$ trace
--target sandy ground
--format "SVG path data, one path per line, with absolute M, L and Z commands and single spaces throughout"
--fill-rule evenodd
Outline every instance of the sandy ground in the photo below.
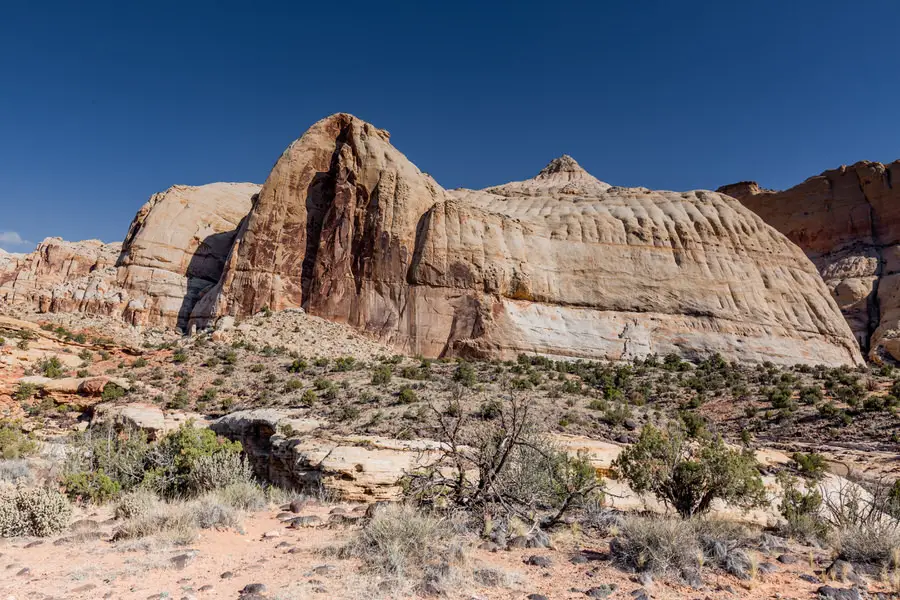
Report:
M 192 545 L 181 547 L 144 541 L 112 542 L 107 539 L 60 542 L 68 534 L 36 542 L 32 539 L 0 540 L 0 598 L 7 600 L 32 599 L 141 599 L 160 598 L 237 599 L 247 584 L 261 583 L 266 586 L 265 598 L 287 600 L 332 598 L 352 600 L 375 598 L 410 598 L 416 595 L 379 590 L 379 580 L 364 571 L 356 560 L 338 558 L 324 551 L 342 544 L 353 534 L 354 526 L 324 527 L 298 530 L 286 528 L 277 518 L 278 508 L 248 516 L 243 532 L 207 530 Z M 494 600 L 526 598 L 530 594 L 543 594 L 551 599 L 583 599 L 590 588 L 604 584 L 615 584 L 618 588 L 609 598 L 632 598 L 631 592 L 642 587 L 637 578 L 608 564 L 608 542 L 567 533 L 556 537 L 556 549 L 521 549 L 493 552 L 476 548 L 474 538 L 464 570 L 491 568 L 505 573 L 508 582 L 501 587 L 482 587 L 469 578 L 450 593 L 449 598 Z M 705 590 L 695 590 L 664 580 L 654 582 L 649 589 L 654 599 L 813 598 L 818 585 L 798 579 L 801 573 L 813 574 L 823 568 L 801 555 L 795 565 L 779 565 L 772 556 L 759 559 L 775 565 L 776 571 L 746 583 L 729 576 L 707 573 Z M 78 516 L 102 522 L 102 531 L 107 534 L 115 528 L 104 511 Z M 553 562 L 548 568 L 524 564 L 532 555 L 546 556 Z M 332 506 L 318 504 L 302 512 L 327 518 Z M 571 564 L 570 557 L 586 550 L 596 559 L 583 564 Z M 188 554 L 187 564 L 180 568 L 171 559 Z

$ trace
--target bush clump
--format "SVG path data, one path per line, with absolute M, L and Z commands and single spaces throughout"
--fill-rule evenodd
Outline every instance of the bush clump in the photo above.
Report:
M 72 508 L 63 494 L 51 489 L 4 486 L 0 486 L 0 537 L 9 537 L 30 536 L 45 537 L 59 533 L 67 527 L 72 513 Z
M 685 518 L 708 511 L 713 500 L 717 498 L 744 508 L 759 506 L 765 502 L 764 487 L 755 458 L 749 450 L 731 450 L 719 436 L 690 439 L 681 430 L 671 427 L 664 431 L 647 424 L 642 430 L 637 442 L 623 451 L 613 464 L 616 471 L 627 480 L 636 493 L 650 492 Z

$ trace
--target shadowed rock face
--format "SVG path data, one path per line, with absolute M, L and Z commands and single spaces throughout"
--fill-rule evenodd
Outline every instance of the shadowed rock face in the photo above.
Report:
M 720 352 L 731 358 L 796 363 L 854 364 L 860 361 L 859 349 L 815 268 L 798 248 L 731 197 L 712 192 L 656 192 L 641 188 L 614 188 L 589 175 L 570 157 L 557 158 L 534 178 L 477 191 L 445 191 L 389 144 L 389 134 L 348 114 L 338 114 L 319 122 L 284 152 L 264 185 L 253 208 L 239 228 L 220 283 L 197 304 L 191 317 L 202 324 L 220 315 L 246 316 L 264 308 L 303 307 L 313 314 L 352 325 L 411 353 L 510 357 L 520 352 L 616 359 L 675 352 L 686 355 Z
M 763 190 L 753 181 L 721 187 L 719 191 L 735 197 L 802 248 L 815 264 L 849 324 L 861 348 L 875 358 L 887 356 L 900 361 L 900 185 L 900 160 L 887 165 L 873 162 L 864 162 L 827 171 L 785 191 Z

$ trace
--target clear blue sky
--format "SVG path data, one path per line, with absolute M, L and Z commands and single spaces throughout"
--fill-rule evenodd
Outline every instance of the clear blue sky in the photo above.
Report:
M 900 158 L 900 80 L 895 69 L 900 52 L 900 1 L 805 0 L 740 2 L 679 0 L 584 2 L 301 2 L 73 2 L 6 0 L 0 22 L 0 247 L 16 251 L 44 237 L 122 239 L 132 216 L 149 195 L 175 184 L 263 180 L 282 150 L 318 118 L 345 110 L 391 131 L 394 144 L 446 187 L 479 187 L 530 177 L 553 157 L 568 152 L 598 178 L 614 184 L 670 189 L 713 188 L 736 180 L 755 179 L 767 187 L 785 188 L 825 169 L 863 159 L 888 161 Z

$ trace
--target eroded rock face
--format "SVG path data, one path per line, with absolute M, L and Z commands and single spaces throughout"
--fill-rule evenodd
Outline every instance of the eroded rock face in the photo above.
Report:
M 262 189 L 257 203 L 239 230 L 218 287 L 197 304 L 192 318 L 202 323 L 222 315 L 242 317 L 269 308 L 303 307 L 310 313 L 352 325 L 410 353 L 512 357 L 520 352 L 616 359 L 674 352 L 684 355 L 724 354 L 730 358 L 795 363 L 855 364 L 861 361 L 859 349 L 815 268 L 796 246 L 731 197 L 713 192 L 664 192 L 609 186 L 583 171 L 571 157 L 558 158 L 532 179 L 477 191 L 445 191 L 389 144 L 389 134 L 348 114 L 338 114 L 319 122 L 284 152 Z
M 887 165 L 873 162 L 862 162 L 827 171 L 785 191 L 762 190 L 755 182 L 745 182 L 722 187 L 719 191 L 735 197 L 802 248 L 818 268 L 827 286 L 848 322 L 861 348 L 873 358 L 888 356 L 900 361 L 900 189 L 895 185 L 900 179 L 900 160 Z
M 137 322 L 186 327 L 190 313 L 198 299 L 218 282 L 240 221 L 249 212 L 253 198 L 261 186 L 249 183 L 215 183 L 202 186 L 174 186 L 166 191 L 152 196 L 136 215 L 123 244 L 116 280 L 118 285 L 129 292 L 130 300 L 125 317 Z
M 58 238 L 48 238 L 30 255 L 0 255 L 0 298 L 11 304 L 22 304 L 43 312 L 78 312 L 121 316 L 131 324 L 185 328 L 193 305 L 218 281 L 240 220 L 248 213 L 259 185 L 246 183 L 216 183 L 198 187 L 176 186 L 153 196 L 138 212 L 123 243 L 105 244 L 99 241 L 67 242 Z
M 110 281 L 114 281 L 115 265 L 121 250 L 121 243 L 106 244 L 98 240 L 70 242 L 57 238 L 47 238 L 31 253 L 23 255 L 7 255 L 6 262 L 0 256 L 0 299 L 10 304 L 23 304 L 44 312 L 70 312 L 74 311 L 103 312 L 101 304 L 121 302 L 121 297 L 111 290 Z

